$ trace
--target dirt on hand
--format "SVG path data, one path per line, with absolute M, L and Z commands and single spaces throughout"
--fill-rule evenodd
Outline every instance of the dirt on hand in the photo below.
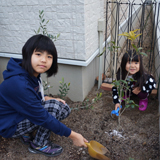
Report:
M 88 103 L 94 102 L 92 100 L 98 96 L 96 95 L 102 92 L 102 96 L 99 101 L 93 104 L 89 107 L 84 107 L 85 102 L 74 102 L 66 97 L 66 101 L 72 109 L 70 116 L 61 122 L 63 123 L 74 131 L 80 133 L 89 141 L 94 140 L 100 143 L 104 146 L 110 151 L 105 155 L 112 160 L 159 160 L 159 154 L 158 156 L 159 146 L 159 134 L 158 99 L 154 96 L 150 95 L 147 110 L 142 112 L 137 108 L 129 108 L 125 110 L 120 119 L 120 127 L 118 127 L 118 121 L 116 118 L 115 120 L 111 118 L 111 112 L 114 108 L 114 105 L 112 101 L 112 93 L 108 91 L 101 90 L 97 90 L 97 86 L 96 84 L 88 95 L 86 99 L 89 99 Z M 28 146 L 21 143 L 20 139 L 15 139 L 11 138 L 5 139 L 0 136 L 0 160 L 66 160 L 94 160 L 88 153 L 87 148 L 73 146 L 72 141 L 68 138 L 59 136 L 52 133 L 51 136 L 51 140 L 55 143 L 62 146 L 64 150 L 60 156 L 54 157 L 47 157 L 43 155 L 30 153 L 28 150 Z M 135 101 L 137 105 L 139 100 L 135 97 L 130 97 Z M 123 109 L 124 107 L 124 103 L 122 103 Z

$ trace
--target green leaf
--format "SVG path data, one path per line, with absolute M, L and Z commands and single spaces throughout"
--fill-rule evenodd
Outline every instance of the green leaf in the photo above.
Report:
M 39 14 L 43 14 L 44 10 L 43 10 L 39 12 L 41 13 Z
M 138 51 L 138 49 L 133 43 L 132 46 L 136 51 L 137 53 Z
M 131 86 L 127 86 L 126 89 L 128 91 L 130 87 Z
M 145 56 L 147 56 L 147 54 L 143 52 L 138 53 Z
M 98 57 L 102 56 L 103 54 L 106 50 L 105 47 L 102 52 Z
M 132 100 L 129 101 L 130 104 L 135 102 Z
M 116 46 L 114 47 L 117 49 L 122 47 Z
M 118 81 L 116 81 L 114 82 L 115 86 L 119 86 L 120 84 L 120 82 Z
M 116 82 L 118 80 L 113 80 L 113 82 Z
M 113 51 L 113 48 L 112 47 L 108 47 L 109 51 Z
M 139 107 L 139 105 L 137 104 L 134 105 L 137 107 Z
M 62 86 L 59 86 L 60 89 L 62 89 Z
M 60 32 L 57 36 L 57 39 L 60 35 Z
M 40 31 L 40 27 L 37 31 L 37 35 Z
M 143 49 L 142 47 L 139 47 L 138 50 L 139 51 Z
M 129 108 L 130 105 L 127 105 L 124 107 Z
M 130 80 L 131 82 L 136 80 L 132 79 L 134 78 L 129 78 L 129 82 Z
M 124 91 L 121 92 L 121 97 L 124 97 Z
M 110 43 L 114 45 L 115 45 L 115 41 L 111 41 Z
M 119 80 L 125 84 L 127 84 L 127 81 L 123 80 Z

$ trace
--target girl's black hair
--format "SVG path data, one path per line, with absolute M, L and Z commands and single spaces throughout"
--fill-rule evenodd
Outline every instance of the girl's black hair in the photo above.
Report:
M 44 35 L 38 34 L 39 35 L 35 35 L 28 39 L 24 46 L 23 45 L 22 52 L 23 59 L 22 62 L 22 68 L 24 68 L 32 77 L 34 72 L 34 71 L 31 64 L 31 58 L 34 51 L 38 51 L 42 52 L 46 51 L 47 52 L 53 56 L 53 60 L 51 68 L 47 71 L 46 70 L 47 76 L 48 77 L 49 77 L 56 74 L 58 70 L 57 57 L 57 51 L 53 42 L 50 38 Z
M 133 56 L 132 61 L 138 62 L 140 63 L 140 67 L 138 72 L 137 73 L 133 75 L 133 79 L 137 81 L 136 82 L 135 87 L 140 87 L 138 88 L 142 89 L 144 83 L 146 82 L 147 78 L 147 74 L 148 74 L 145 70 L 143 66 L 143 62 L 142 57 L 139 53 L 138 55 L 134 49 L 132 53 L 132 50 L 128 50 L 130 51 L 126 51 L 122 58 L 121 64 L 119 70 L 118 68 L 117 75 L 117 80 L 120 80 L 121 77 L 124 81 L 126 77 L 128 72 L 126 70 L 126 65 L 128 61 L 131 61 L 131 56 L 132 58 Z M 120 73 L 120 69 L 121 67 L 121 76 Z

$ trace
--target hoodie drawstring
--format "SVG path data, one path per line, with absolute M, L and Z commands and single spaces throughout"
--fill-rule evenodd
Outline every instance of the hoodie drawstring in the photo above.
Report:
M 42 84 L 42 80 L 41 77 L 39 82 L 38 80 L 39 85 L 39 89 L 41 93 L 42 99 L 42 101 L 45 101 L 44 94 L 44 89 Z

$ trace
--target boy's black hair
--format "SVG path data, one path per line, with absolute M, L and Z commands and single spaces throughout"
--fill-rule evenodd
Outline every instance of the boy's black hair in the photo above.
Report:
M 117 74 L 117 79 L 118 81 L 121 77 L 124 81 L 126 77 L 128 72 L 126 70 L 126 65 L 128 61 L 131 61 L 131 57 L 133 57 L 132 61 L 138 62 L 140 63 L 140 67 L 138 72 L 137 73 L 133 75 L 133 79 L 137 81 L 136 82 L 135 87 L 140 87 L 138 88 L 142 89 L 144 83 L 146 82 L 148 73 L 147 72 L 144 68 L 143 66 L 143 62 L 142 57 L 139 53 L 138 55 L 134 49 L 132 53 L 132 50 L 128 50 L 130 51 L 126 51 L 122 58 L 121 65 L 120 64 L 121 70 L 121 74 L 123 75 L 120 75 L 120 68 L 118 69 Z
M 34 71 L 31 64 L 31 58 L 34 51 L 38 51 L 42 52 L 45 51 L 52 55 L 53 56 L 53 60 L 51 68 L 47 71 L 46 70 L 47 76 L 48 77 L 49 77 L 56 74 L 58 70 L 57 57 L 57 51 L 53 42 L 50 38 L 44 35 L 38 34 L 39 35 L 35 35 L 28 39 L 24 46 L 23 45 L 22 52 L 23 59 L 22 62 L 22 68 L 24 68 L 32 77 Z

